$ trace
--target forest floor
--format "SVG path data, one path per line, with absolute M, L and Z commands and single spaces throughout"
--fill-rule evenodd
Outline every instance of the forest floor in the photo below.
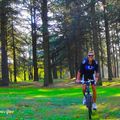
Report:
M 0 89 L 0 120 L 88 120 L 88 113 L 86 108 L 82 103 L 83 96 L 81 90 L 81 85 L 79 85 L 73 84 L 73 80 L 67 80 L 64 82 L 59 81 L 54 84 L 54 85 L 47 88 L 43 87 L 40 82 L 32 82 L 28 83 L 24 82 L 16 84 L 11 84 L 10 87 L 6 88 L 2 87 Z M 91 120 L 120 120 L 120 79 L 116 79 L 110 82 L 105 81 L 103 82 L 103 86 L 97 86 L 97 103 L 98 107 L 97 111 L 93 111 L 92 117 L 93 119 Z

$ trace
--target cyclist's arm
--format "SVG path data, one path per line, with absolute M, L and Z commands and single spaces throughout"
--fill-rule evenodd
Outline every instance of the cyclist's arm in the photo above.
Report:
M 95 71 L 95 77 L 96 83 L 99 79 L 99 66 L 97 61 L 96 60 Z
M 79 70 L 77 74 L 76 82 L 80 82 L 81 78 L 81 74 Z
M 95 81 L 97 82 L 99 79 L 99 73 L 95 73 Z

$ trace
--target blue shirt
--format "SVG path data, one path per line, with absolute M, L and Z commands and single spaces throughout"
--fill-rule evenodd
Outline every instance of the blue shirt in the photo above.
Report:
M 84 79 L 85 81 L 89 79 L 92 79 L 93 81 L 94 77 L 95 76 L 93 76 L 95 72 L 98 73 L 98 62 L 97 61 L 93 59 L 92 64 L 89 64 L 88 58 L 85 58 L 82 62 L 79 68 L 79 72 L 81 73 L 81 78 L 84 74 Z

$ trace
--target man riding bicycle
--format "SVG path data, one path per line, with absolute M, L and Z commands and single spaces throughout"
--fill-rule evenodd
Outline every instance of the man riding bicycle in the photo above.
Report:
M 84 59 L 81 64 L 78 71 L 77 76 L 76 82 L 79 83 L 79 82 L 84 83 L 82 82 L 89 80 L 89 79 L 91 80 L 95 80 L 92 82 L 91 83 L 93 95 L 93 100 L 92 109 L 96 110 L 97 109 L 96 102 L 96 84 L 98 80 L 99 76 L 98 67 L 98 63 L 94 58 L 94 53 L 95 52 L 92 51 L 88 52 L 88 54 L 87 58 Z M 86 84 L 83 84 L 82 87 L 83 93 L 84 95 L 85 96 Z M 86 101 L 85 97 L 83 99 L 83 105 L 84 103 L 85 105 Z

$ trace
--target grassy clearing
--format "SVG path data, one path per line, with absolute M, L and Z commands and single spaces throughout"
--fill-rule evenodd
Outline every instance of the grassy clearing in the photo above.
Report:
M 18 87 L 18 86 L 10 88 L 0 88 L 0 120 L 88 120 L 88 116 L 86 107 L 82 105 L 82 94 L 81 90 L 80 85 L 75 86 L 60 88 L 38 88 L 31 86 L 24 86 Z M 93 120 L 120 120 L 120 87 L 111 86 L 104 83 L 104 87 L 99 87 L 97 88 L 98 96 L 98 100 L 97 102 L 98 106 L 98 110 L 93 112 Z

